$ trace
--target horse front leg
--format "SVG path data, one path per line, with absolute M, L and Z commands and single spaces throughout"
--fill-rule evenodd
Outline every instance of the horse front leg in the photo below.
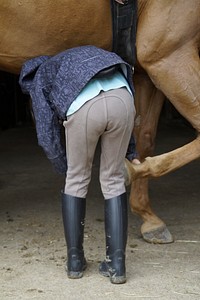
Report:
M 146 157 L 152 154 L 154 150 L 157 127 L 160 114 L 165 97 L 161 92 L 157 90 L 147 76 L 143 74 L 138 74 L 136 73 L 134 77 L 134 83 L 136 91 L 135 103 L 137 113 L 134 132 L 137 140 L 137 148 L 141 162 Z M 148 178 L 138 178 L 132 182 L 130 196 L 130 204 L 132 212 L 137 213 L 142 218 L 144 222 L 141 227 L 141 232 L 145 241 L 152 243 L 169 243 L 173 241 L 173 239 L 165 224 L 153 211 L 150 205 L 149 192 L 149 183 Z
M 131 212 L 138 214 L 142 218 L 143 222 L 141 229 L 141 233 L 143 238 L 146 242 L 160 244 L 165 244 L 173 242 L 173 238 L 166 225 L 159 217 L 155 214 L 150 205 L 149 192 L 149 182 L 147 178 L 142 179 L 137 179 L 133 182 L 131 186 L 130 200 Z

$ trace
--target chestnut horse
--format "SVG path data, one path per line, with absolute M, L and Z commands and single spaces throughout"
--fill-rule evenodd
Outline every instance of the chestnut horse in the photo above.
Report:
M 163 243 L 172 242 L 172 237 L 163 221 L 155 215 L 151 208 L 148 193 L 148 176 L 161 176 L 199 157 L 200 157 L 200 64 L 199 58 L 200 40 L 200 0 L 138 0 L 138 16 L 136 41 L 137 55 L 137 63 L 134 78 L 136 93 L 136 107 L 137 111 L 135 133 L 137 137 L 137 145 L 140 157 L 143 163 L 139 165 L 134 165 L 126 162 L 129 178 L 132 182 L 130 201 L 131 209 L 142 217 L 144 222 L 141 229 L 144 239 L 150 242 Z M 0 5 L 0 69 L 18 74 L 24 61 L 38 55 L 53 55 L 68 48 L 88 44 L 92 44 L 111 51 L 112 39 L 110 1 L 106 0 L 97 1 L 89 0 L 79 1 L 61 0 L 53 1 L 45 0 L 41 1 L 25 0 L 13 1 L 1 0 Z M 176 108 L 190 123 L 197 130 L 197 138 L 189 144 L 170 152 L 158 156 L 150 157 L 153 153 L 154 143 L 160 111 L 166 96 Z

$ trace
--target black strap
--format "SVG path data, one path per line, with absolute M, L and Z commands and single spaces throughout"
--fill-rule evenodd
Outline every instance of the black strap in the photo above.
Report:
M 136 59 L 136 50 L 135 46 L 136 42 L 136 35 L 137 13 L 137 0 L 128 0 L 123 4 L 118 4 L 115 0 L 111 0 L 112 14 L 113 39 L 113 52 L 117 53 L 120 57 L 130 64 L 134 66 Z

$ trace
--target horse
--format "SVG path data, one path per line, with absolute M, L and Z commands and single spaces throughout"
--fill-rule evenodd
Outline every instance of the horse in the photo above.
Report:
M 137 60 L 134 75 L 136 112 L 135 127 L 134 133 L 137 141 L 137 147 L 141 162 L 141 165 L 134 165 L 126 161 L 126 169 L 131 183 L 130 198 L 131 210 L 139 215 L 143 220 L 141 231 L 144 240 L 153 243 L 172 243 L 173 238 L 166 225 L 151 209 L 148 191 L 148 177 L 156 177 L 161 176 L 190 162 L 200 157 L 200 63 L 199 59 L 200 39 L 200 0 L 169 0 L 165 1 L 159 0 L 138 0 L 136 47 Z M 22 64 L 30 58 L 41 55 L 53 55 L 68 48 L 89 44 L 111 51 L 112 47 L 112 23 L 110 5 L 110 1 L 106 0 L 96 1 L 89 0 L 79 1 L 62 0 L 54 1 L 45 0 L 38 2 L 32 1 L 12 1 L 2 0 L 0 4 L 0 69 L 15 74 L 19 74 Z M 193 127 L 197 133 L 196 138 L 190 143 L 172 151 L 153 157 L 158 120 L 166 96 L 178 111 Z

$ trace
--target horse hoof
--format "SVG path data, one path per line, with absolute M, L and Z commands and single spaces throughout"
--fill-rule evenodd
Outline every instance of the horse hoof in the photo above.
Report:
M 165 224 L 164 226 L 160 227 L 155 230 L 154 230 L 147 232 L 142 233 L 143 239 L 147 242 L 157 244 L 164 244 L 173 243 L 174 241 L 174 240 L 171 234 L 167 228 Z

